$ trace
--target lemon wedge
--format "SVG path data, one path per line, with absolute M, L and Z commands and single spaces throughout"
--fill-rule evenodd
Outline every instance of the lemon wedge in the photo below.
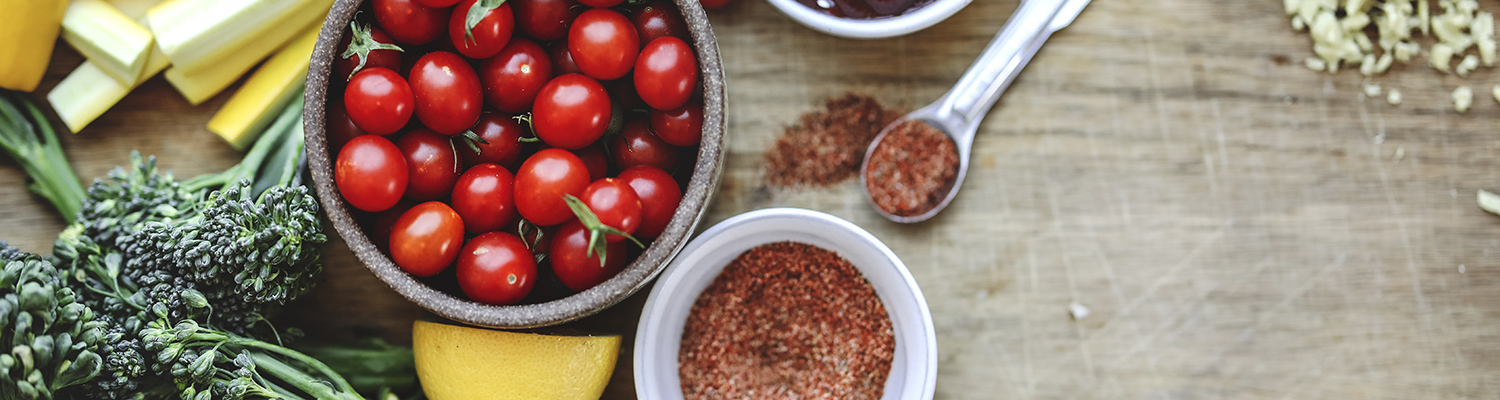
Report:
M 418 376 L 426 394 L 431 400 L 536 399 L 598 399 L 602 394 L 617 361 L 621 340 L 621 336 L 562 336 L 500 331 L 421 321 L 416 321 L 413 330 L 413 345 Z

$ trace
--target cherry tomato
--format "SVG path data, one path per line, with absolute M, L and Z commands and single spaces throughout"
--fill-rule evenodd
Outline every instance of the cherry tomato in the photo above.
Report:
M 339 149 L 350 140 L 367 133 L 361 129 L 350 119 L 342 101 L 327 102 L 326 137 L 328 148 L 332 154 L 336 154 Z
M 613 80 L 624 76 L 634 67 L 641 48 L 639 37 L 629 19 L 617 12 L 607 9 L 596 9 L 586 11 L 578 16 L 570 28 L 567 40 L 569 52 L 583 73 L 598 80 Z
M 674 36 L 685 40 L 689 38 L 689 31 L 677 8 L 669 2 L 660 0 L 651 0 L 630 12 L 630 18 L 638 34 L 640 43 L 649 43 L 658 38 L 668 36 Z
M 461 172 L 455 146 L 450 137 L 439 135 L 425 129 L 416 129 L 404 135 L 395 142 L 402 152 L 407 162 L 409 174 L 408 184 L 405 196 L 410 199 L 420 201 L 441 199 L 450 194 Z
M 503 2 L 497 7 L 486 10 L 483 4 L 476 8 L 477 0 L 463 0 L 453 11 L 449 20 L 448 33 L 453 46 L 464 56 L 475 59 L 489 58 L 500 52 L 511 39 L 515 22 L 510 5 Z M 472 27 L 468 25 L 468 17 L 470 13 L 483 13 L 481 18 Z
M 379 135 L 387 135 L 398 131 L 408 123 L 415 107 L 412 89 L 404 79 L 392 70 L 384 68 L 366 68 L 355 75 L 350 81 L 344 95 L 344 104 L 348 115 L 355 125 L 368 133 Z
M 700 0 L 701 5 L 706 9 L 715 9 L 720 8 L 726 5 L 733 0 Z
M 568 74 L 553 79 L 540 90 L 533 106 L 532 125 L 537 137 L 551 146 L 570 150 L 584 147 L 598 140 L 608 127 L 612 112 L 610 99 L 603 86 L 589 77 L 579 74 Z
M 508 168 L 514 168 L 523 149 L 523 144 L 520 140 L 523 136 L 523 127 L 509 115 L 497 113 L 485 113 L 480 116 L 479 120 L 472 130 L 478 137 L 488 143 L 472 143 L 481 150 L 477 153 L 466 145 L 460 143 L 457 150 L 461 154 L 465 165 L 470 167 L 483 163 L 493 163 Z
M 559 227 L 552 240 L 548 255 L 551 261 L 552 268 L 562 284 L 575 291 L 583 291 L 605 281 L 619 273 L 626 266 L 627 242 L 607 243 L 604 262 L 601 267 L 600 256 L 598 252 L 589 253 L 589 233 L 577 219 L 568 222 Z
M 415 0 L 419 3 L 428 7 L 438 8 L 449 7 L 455 5 L 459 0 Z
M 399 149 L 386 138 L 374 135 L 363 135 L 350 140 L 340 152 L 336 161 L 335 182 L 342 197 L 357 209 L 370 212 L 377 212 L 392 208 L 400 199 L 408 184 L 407 164 Z
M 412 91 L 416 101 L 415 114 L 422 123 L 434 132 L 445 135 L 454 135 L 469 129 L 477 122 L 483 103 L 478 76 L 469 64 L 456 54 L 440 51 L 423 55 L 413 67 L 410 76 Z
M 601 82 L 605 87 L 613 103 L 621 109 L 619 116 L 625 116 L 624 110 L 650 109 L 649 105 L 642 101 L 637 93 L 635 86 L 633 77 L 629 75 L 612 81 Z
M 663 170 L 649 165 L 640 165 L 627 169 L 619 174 L 618 179 L 629 184 L 641 201 L 641 223 L 633 235 L 640 239 L 654 238 L 660 235 L 670 222 L 680 203 L 683 194 L 674 179 Z
M 584 164 L 578 157 L 567 151 L 553 148 L 539 151 L 526 160 L 517 172 L 514 188 L 516 209 L 527 221 L 539 226 L 555 225 L 574 218 L 573 213 L 564 200 L 563 195 L 580 196 L 589 184 L 588 172 Z
M 599 8 L 608 8 L 620 4 L 624 0 L 579 0 L 579 2 L 592 7 Z
M 531 109 L 538 92 L 547 82 L 553 78 L 551 61 L 544 48 L 532 41 L 518 38 L 512 40 L 496 56 L 483 60 L 478 70 L 483 86 L 485 101 L 497 109 L 511 113 L 521 113 Z
M 501 305 L 518 303 L 529 294 L 536 281 L 537 267 L 532 253 L 517 236 L 501 232 L 488 232 L 472 239 L 463 247 L 457 260 L 456 272 L 459 284 L 462 290 L 470 299 L 480 303 Z
M 449 14 L 449 9 L 432 7 L 427 6 L 414 0 L 372 0 L 375 17 L 381 27 L 392 37 L 401 43 L 417 45 L 429 43 L 439 38 L 446 31 Z
M 703 118 L 703 108 L 701 102 L 691 101 L 681 107 L 666 111 L 654 109 L 650 111 L 650 125 L 652 130 L 663 141 L 676 146 L 694 146 L 701 142 Z
M 581 73 L 569 51 L 565 40 L 559 40 L 548 46 L 548 55 L 552 65 L 552 69 L 555 76 L 559 76 L 572 73 Z
M 453 189 L 451 203 L 456 212 L 463 218 L 465 231 L 471 234 L 500 230 L 513 222 L 516 214 L 514 196 L 514 177 L 509 171 L 499 165 L 486 163 L 477 165 L 471 168 L 460 177 Z
M 668 110 L 680 107 L 687 102 L 693 93 L 698 79 L 698 66 L 692 50 L 685 42 L 675 37 L 667 36 L 655 40 L 646 45 L 637 61 L 633 75 L 636 89 L 642 100 L 655 109 Z
M 608 177 L 608 157 L 605 153 L 601 142 L 595 142 L 595 143 L 580 149 L 571 151 L 584 163 L 589 174 L 590 180 L 594 181 Z
M 640 199 L 630 185 L 622 180 L 611 178 L 604 178 L 591 183 L 585 190 L 580 199 L 592 211 L 602 224 L 619 230 L 627 234 L 633 234 L 641 224 L 641 216 L 643 207 Z M 605 237 L 608 242 L 612 243 L 624 240 L 623 236 L 611 234 Z
M 405 271 L 419 277 L 426 277 L 435 275 L 454 262 L 463 243 L 464 236 L 463 223 L 459 215 L 443 202 L 431 201 L 414 206 L 399 218 L 393 228 L 391 235 L 390 251 L 392 260 Z
M 639 165 L 651 165 L 666 171 L 673 171 L 677 164 L 677 149 L 663 141 L 648 130 L 646 120 L 635 120 L 625 124 L 619 135 L 613 135 L 607 139 L 608 150 L 615 166 L 624 169 Z
M 527 35 L 539 41 L 551 41 L 563 38 L 568 33 L 569 27 L 577 15 L 572 8 L 578 4 L 570 0 L 511 0 L 514 4 L 517 24 Z
M 390 237 L 395 224 L 404 213 L 413 207 L 415 203 L 406 200 L 402 200 L 392 207 L 375 215 L 368 231 L 368 236 L 372 243 L 378 247 L 383 251 L 389 252 Z
M 402 62 L 401 50 L 377 47 L 384 46 L 395 46 L 395 40 L 378 27 L 357 24 L 341 40 L 334 66 L 334 75 L 340 82 L 350 79 L 356 68 L 385 68 L 393 70 L 400 70 Z M 345 52 L 353 49 L 354 53 L 344 58 Z

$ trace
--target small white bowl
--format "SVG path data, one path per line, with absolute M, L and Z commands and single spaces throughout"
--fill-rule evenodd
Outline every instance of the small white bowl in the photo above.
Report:
M 801 4 L 796 0 L 768 0 L 771 4 L 796 21 L 808 27 L 832 35 L 860 39 L 872 39 L 885 38 L 903 35 L 921 30 L 943 21 L 968 5 L 973 0 L 934 0 L 908 13 L 892 17 L 877 19 L 856 19 L 836 17 Z
M 678 359 L 683 328 L 692 306 L 700 294 L 727 264 L 744 252 L 764 244 L 786 241 L 802 242 L 834 251 L 854 265 L 873 286 L 891 319 L 895 342 L 895 352 L 882 399 L 929 400 L 933 398 L 936 382 L 937 350 L 931 314 L 919 287 L 898 257 L 874 236 L 852 223 L 821 212 L 790 208 L 775 208 L 754 211 L 735 216 L 710 228 L 689 243 L 667 268 L 653 289 L 647 301 L 636 333 L 633 364 L 637 397 L 642 399 L 669 400 L 683 399 L 679 377 Z

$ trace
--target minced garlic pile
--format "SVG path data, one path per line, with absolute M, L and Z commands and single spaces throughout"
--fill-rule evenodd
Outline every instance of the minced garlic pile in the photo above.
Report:
M 1481 66 L 1494 67 L 1497 62 L 1497 48 L 1493 14 L 1479 11 L 1478 0 L 1435 0 L 1440 13 L 1433 15 L 1429 0 L 1283 0 L 1293 28 L 1297 30 L 1308 30 L 1313 38 L 1315 57 L 1307 58 L 1304 63 L 1309 69 L 1337 73 L 1341 67 L 1359 66 L 1359 71 L 1367 77 L 1385 73 L 1394 62 L 1407 63 L 1421 55 L 1423 47 L 1414 40 L 1414 34 L 1431 35 L 1438 40 L 1427 51 L 1426 63 L 1438 70 L 1464 77 Z M 1459 98 L 1472 99 L 1472 92 L 1465 87 L 1454 92 L 1455 106 L 1461 113 L 1468 108 L 1470 102 Z M 1379 96 L 1379 85 L 1368 84 L 1364 90 L 1369 97 Z M 1399 94 L 1393 90 L 1387 101 L 1393 104 L 1400 103 Z M 1373 39 L 1365 30 L 1373 24 L 1376 34 Z M 1500 94 L 1500 85 L 1494 90 Z

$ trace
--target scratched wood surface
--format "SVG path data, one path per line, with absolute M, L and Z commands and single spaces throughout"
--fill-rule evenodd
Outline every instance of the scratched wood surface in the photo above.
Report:
M 1040 398 L 1263 399 L 1500 398 L 1500 219 L 1475 208 L 1475 189 L 1500 187 L 1500 108 L 1487 94 L 1500 75 L 1486 68 L 1465 79 L 1442 75 L 1424 66 L 1400 66 L 1373 81 L 1404 92 L 1406 103 L 1396 107 L 1361 96 L 1362 77 L 1350 70 L 1332 77 L 1300 67 L 1311 48 L 1307 36 L 1291 30 L 1278 1 L 1095 0 L 1072 27 L 1054 36 L 983 124 L 965 190 L 942 216 L 916 227 L 887 223 L 867 208 L 853 182 L 825 190 L 768 189 L 763 182 L 762 154 L 799 114 L 821 107 L 822 99 L 851 91 L 873 95 L 890 105 L 913 108 L 938 97 L 955 81 L 1016 6 L 1017 0 L 980 0 L 939 26 L 900 39 L 856 41 L 827 37 L 798 26 L 762 1 L 742 0 L 712 14 L 726 62 L 730 108 L 727 170 L 706 225 L 748 210 L 777 206 L 805 207 L 835 214 L 869 229 L 903 258 L 920 284 L 932 309 L 940 349 L 938 399 Z M 146 84 L 83 133 L 64 138 L 72 163 L 87 181 L 126 161 L 129 148 L 161 156 L 161 164 L 183 178 L 228 167 L 239 157 L 202 127 L 227 95 L 192 108 L 159 79 Z M 289 317 L 321 335 L 345 335 L 356 326 L 376 326 L 398 341 L 407 337 L 410 320 L 425 317 L 370 276 L 340 243 L 327 250 L 328 280 Z M 30 251 L 46 251 L 62 220 L 22 188 L 23 177 L 12 165 L 0 169 L 0 237 Z M 628 345 L 643 295 L 574 326 L 628 336 L 607 398 L 632 398 Z M 1466 114 L 1455 114 L 1447 94 L 1463 83 L 1475 87 L 1477 104 Z M 59 50 L 43 91 L 79 62 L 76 53 Z M 1077 321 L 1067 311 L 1074 302 L 1093 311 Z

